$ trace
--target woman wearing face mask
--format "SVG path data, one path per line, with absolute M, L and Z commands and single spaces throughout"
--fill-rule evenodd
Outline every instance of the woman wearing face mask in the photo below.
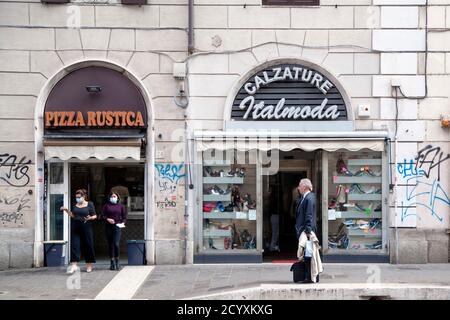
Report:
M 61 210 L 67 213 L 72 218 L 71 225 L 71 251 L 70 260 L 71 264 L 67 272 L 72 274 L 79 269 L 77 265 L 80 260 L 81 248 L 82 248 L 81 243 L 84 242 L 83 251 L 87 267 L 86 271 L 89 273 L 93 270 L 93 263 L 95 263 L 93 233 L 91 221 L 96 219 L 97 217 L 95 210 L 94 204 L 87 199 L 87 191 L 84 189 L 80 189 L 75 192 L 76 203 L 73 207 L 71 211 L 64 207 L 61 207 Z
M 120 224 L 122 227 L 126 223 L 126 219 L 127 215 L 126 207 L 120 203 L 120 197 L 117 193 L 111 192 L 108 197 L 109 201 L 104 206 L 102 210 L 102 216 L 106 221 L 105 231 L 109 249 L 109 254 L 111 261 L 110 270 L 120 270 L 119 257 L 120 240 L 121 234 L 121 229 Z

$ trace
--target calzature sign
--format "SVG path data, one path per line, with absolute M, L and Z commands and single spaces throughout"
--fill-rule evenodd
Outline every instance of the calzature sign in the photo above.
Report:
M 45 128 L 54 128 L 97 127 L 101 128 L 106 127 L 116 128 L 121 127 L 136 127 L 140 128 L 145 127 L 145 121 L 140 111 L 88 111 L 84 113 L 80 111 L 45 111 Z
M 345 104 L 340 93 L 332 82 L 319 72 L 301 65 L 280 65 L 264 70 L 253 76 L 241 87 L 233 104 L 232 119 L 237 120 L 347 120 L 347 115 Z

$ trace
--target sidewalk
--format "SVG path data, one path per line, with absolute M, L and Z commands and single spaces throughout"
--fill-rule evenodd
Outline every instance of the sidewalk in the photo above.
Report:
M 127 296 L 122 298 L 145 299 L 168 299 L 210 298 L 232 297 L 235 290 L 254 290 L 261 287 L 267 292 L 275 288 L 291 292 L 289 298 L 295 298 L 294 291 L 299 289 L 304 290 L 330 288 L 346 290 L 368 287 L 399 289 L 410 286 L 422 292 L 422 297 L 433 297 L 422 290 L 430 289 L 437 290 L 440 298 L 450 299 L 450 264 L 404 265 L 376 264 L 325 264 L 325 272 L 321 275 L 319 284 L 311 285 L 293 284 L 289 264 L 236 264 L 232 265 L 185 265 L 169 266 L 127 267 L 120 272 L 108 270 L 108 265 L 98 265 L 93 273 L 89 274 L 83 271 L 78 275 L 80 289 L 76 289 L 77 281 L 65 274 L 65 268 L 50 268 L 0 271 L 0 299 L 93 299 L 103 297 L 121 297 L 117 293 L 112 295 L 108 290 L 116 290 L 120 283 L 135 283 L 135 288 L 127 288 Z M 142 280 L 132 280 L 141 276 Z M 221 295 L 225 292 L 230 294 L 227 296 Z M 148 268 L 143 275 L 142 269 Z

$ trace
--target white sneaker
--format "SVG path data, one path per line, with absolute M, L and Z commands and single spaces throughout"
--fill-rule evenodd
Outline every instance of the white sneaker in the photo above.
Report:
M 69 274 L 72 274 L 76 272 L 78 270 L 78 266 L 76 265 L 70 265 L 67 270 L 68 275 Z

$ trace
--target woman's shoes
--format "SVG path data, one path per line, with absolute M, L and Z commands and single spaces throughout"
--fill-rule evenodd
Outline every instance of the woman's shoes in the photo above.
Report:
M 119 260 L 117 257 L 114 262 L 115 264 L 115 270 L 120 271 L 121 269 L 120 262 L 119 264 Z
M 67 270 L 67 274 L 72 274 L 79 270 L 77 265 L 71 264 Z
M 118 258 L 114 258 L 114 260 L 111 260 L 110 264 L 110 268 L 108 268 L 112 271 L 117 270 L 117 271 L 121 270 L 121 266 Z
M 67 271 L 67 274 L 72 274 L 78 271 L 79 271 L 79 267 L 77 265 L 72 264 L 68 267 Z M 93 266 L 92 264 L 88 264 L 87 267 L 86 271 L 87 273 L 91 273 L 93 270 Z
M 225 210 L 224 206 L 223 206 L 222 202 L 218 201 L 216 206 L 217 208 L 220 212 L 224 212 Z

